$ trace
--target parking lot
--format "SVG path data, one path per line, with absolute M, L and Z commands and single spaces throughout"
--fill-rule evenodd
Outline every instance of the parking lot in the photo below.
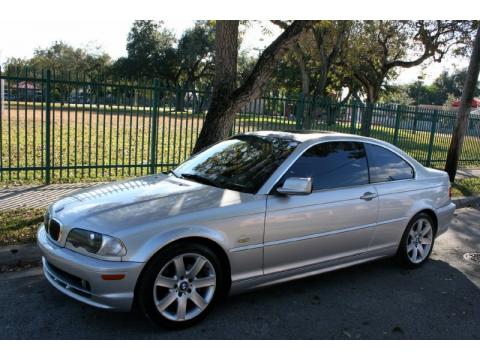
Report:
M 464 253 L 480 252 L 480 210 L 468 208 L 458 210 L 450 230 L 437 240 L 431 260 L 419 270 L 406 270 L 398 267 L 394 261 L 388 259 L 297 281 L 229 298 L 215 309 L 205 321 L 190 329 L 179 331 L 168 331 L 152 325 L 137 313 L 116 313 L 99 310 L 69 299 L 50 286 L 37 269 L 19 273 L 0 274 L 0 339 L 247 339 L 480 339 L 480 265 L 465 259 Z

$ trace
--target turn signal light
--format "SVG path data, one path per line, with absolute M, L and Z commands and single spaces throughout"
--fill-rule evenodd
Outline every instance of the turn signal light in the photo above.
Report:
M 124 274 L 102 274 L 101 277 L 104 280 L 120 280 L 126 277 L 125 276 Z

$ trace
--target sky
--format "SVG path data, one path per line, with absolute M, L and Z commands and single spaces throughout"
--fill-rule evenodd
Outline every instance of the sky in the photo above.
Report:
M 0 36 L 0 64 L 10 57 L 31 57 L 35 48 L 49 46 L 55 41 L 61 40 L 73 46 L 80 47 L 93 46 L 101 46 L 113 59 L 126 55 L 126 42 L 128 33 L 134 20 L 74 20 L 70 19 L 65 21 L 53 20 L 46 22 L 42 20 L 30 20 L 20 26 L 18 20 L 10 21 L 6 20 L 0 21 L 0 34 L 9 34 L 9 36 Z M 241 49 L 253 52 L 268 45 L 281 31 L 275 26 L 267 21 L 262 21 L 249 26 L 246 31 Z M 193 26 L 195 20 L 164 20 L 164 26 L 174 31 L 178 38 L 186 28 Z M 267 26 L 272 33 L 271 35 L 262 33 L 262 26 Z
M 104 19 L 81 20 L 77 19 L 59 20 L 39 20 L 31 19 L 19 26 L 19 20 L 0 20 L 0 34 L 10 34 L 0 37 L 0 64 L 10 57 L 31 57 L 35 48 L 42 47 L 47 47 L 55 41 L 61 40 L 75 47 L 100 47 L 114 59 L 126 55 L 126 39 L 133 20 L 122 18 L 117 20 L 111 19 Z M 424 83 L 430 83 L 444 70 L 450 71 L 457 67 L 466 67 L 468 63 L 467 59 L 456 59 L 448 58 L 440 63 L 427 63 L 422 66 L 412 68 L 401 71 L 399 77 L 392 83 L 401 84 L 416 81 L 419 75 L 424 76 Z M 258 21 L 247 27 L 241 49 L 252 53 L 257 52 L 267 46 L 281 32 L 276 26 L 266 21 Z M 195 20 L 181 19 L 164 20 L 164 25 L 180 36 L 184 30 L 193 24 Z M 268 27 L 272 33 L 267 35 L 262 32 L 262 26 Z

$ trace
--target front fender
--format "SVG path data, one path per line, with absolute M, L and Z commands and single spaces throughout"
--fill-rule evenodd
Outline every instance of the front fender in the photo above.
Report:
M 125 257 L 125 260 L 139 262 L 147 262 L 160 250 L 169 244 L 181 239 L 197 237 L 205 238 L 215 242 L 223 248 L 226 253 L 228 253 L 227 244 L 227 235 L 223 232 L 199 225 L 193 225 L 172 229 L 155 235 L 147 241 L 130 256 Z

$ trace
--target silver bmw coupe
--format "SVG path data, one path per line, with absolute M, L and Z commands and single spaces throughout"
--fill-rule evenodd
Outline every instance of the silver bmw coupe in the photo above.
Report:
M 50 205 L 38 233 L 38 244 L 43 253 L 43 268 L 46 279 L 56 288 L 70 297 L 100 308 L 128 311 L 135 304 L 152 320 L 162 325 L 175 328 L 188 326 L 203 318 L 222 296 L 316 274 L 394 255 L 402 264 L 415 268 L 425 263 L 431 252 L 436 238 L 447 230 L 455 209 L 450 197 L 450 183 L 446 173 L 424 167 L 405 153 L 388 143 L 369 138 L 336 133 L 253 132 L 233 137 L 217 144 L 194 156 L 170 172 L 101 185 L 71 194 Z

